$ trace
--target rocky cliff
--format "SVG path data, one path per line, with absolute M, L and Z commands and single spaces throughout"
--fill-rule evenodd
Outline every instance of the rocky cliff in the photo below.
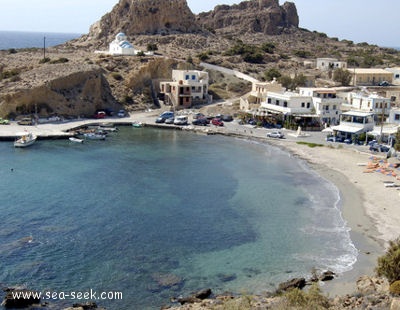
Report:
M 188 7 L 186 0 L 121 0 L 114 7 L 111 12 L 103 16 L 101 20 L 92 25 L 89 32 L 89 38 L 97 40 L 105 38 L 109 39 L 113 37 L 121 31 L 130 36 L 141 34 L 160 34 L 187 33 L 200 32 L 200 27 L 195 22 L 195 16 Z
M 239 4 L 230 6 L 226 5 L 219 5 L 212 11 L 195 16 L 188 6 L 186 0 L 121 0 L 114 7 L 111 12 L 103 16 L 101 20 L 92 25 L 86 38 L 90 41 L 99 41 L 103 44 L 109 43 L 118 32 L 125 32 L 130 38 L 137 35 L 199 33 L 208 34 L 212 32 L 239 34 L 260 32 L 269 35 L 279 34 L 286 29 L 293 27 L 298 28 L 299 20 L 295 3 L 287 2 L 280 7 L 279 0 L 254 0 L 244 1 Z
M 240 4 L 230 6 L 226 5 L 222 5 L 216 6 L 214 10 L 206 13 L 200 13 L 197 20 L 204 28 L 221 33 L 241 34 L 250 33 L 256 33 L 260 32 L 269 35 L 276 35 L 282 33 L 283 30 L 293 27 L 298 28 L 299 20 L 295 4 L 291 2 L 285 2 L 281 7 L 278 0 L 253 0 L 241 2 Z
M 112 108 L 117 109 L 119 106 L 113 96 L 108 83 L 103 74 L 103 70 L 97 66 L 77 67 L 73 71 L 71 67 L 67 71 L 63 65 L 48 65 L 20 74 L 18 83 L 9 83 L 15 86 L 7 89 L 3 89 L 0 95 L 0 115 L 8 116 L 12 118 L 22 114 L 31 114 L 37 112 L 39 116 L 46 117 L 53 114 L 68 116 L 73 116 L 80 115 L 91 116 L 96 109 L 107 108 Z M 59 71 L 59 75 L 54 73 Z

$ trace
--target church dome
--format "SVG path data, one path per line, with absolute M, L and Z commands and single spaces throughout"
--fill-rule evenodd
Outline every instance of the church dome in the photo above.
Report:
M 126 37 L 125 33 L 121 32 L 117 34 L 116 37 L 116 41 L 126 41 L 127 39 L 127 35 Z

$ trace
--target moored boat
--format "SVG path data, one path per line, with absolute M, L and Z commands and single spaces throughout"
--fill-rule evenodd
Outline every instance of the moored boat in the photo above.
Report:
M 140 128 L 143 127 L 143 123 L 142 122 L 134 121 L 132 124 L 132 126 L 136 128 Z
M 104 140 L 106 139 L 106 135 L 101 133 L 85 133 L 84 136 L 85 138 L 93 140 Z
M 68 139 L 72 142 L 79 143 L 83 143 L 83 141 L 85 140 L 81 139 L 75 137 L 71 137 Z
M 14 147 L 27 147 L 35 143 L 37 138 L 38 137 L 30 132 L 23 132 L 25 133 L 16 134 L 21 137 L 14 142 Z

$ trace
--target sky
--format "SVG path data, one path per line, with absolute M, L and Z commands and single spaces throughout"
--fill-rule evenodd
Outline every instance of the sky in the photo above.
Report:
M 400 27 L 396 26 L 400 9 L 400 0 L 394 0 L 292 0 L 297 7 L 301 28 L 325 33 L 330 37 L 336 37 L 340 40 L 344 39 L 351 40 L 357 43 L 365 42 L 386 47 L 400 47 Z M 0 30 L 51 32 L 76 33 L 88 33 L 90 25 L 98 20 L 106 13 L 111 11 L 113 7 L 120 0 L 0 0 Z M 236 4 L 242 2 L 233 0 L 186 0 L 193 13 L 206 12 L 212 10 L 217 4 Z M 280 5 L 285 2 L 280 0 Z

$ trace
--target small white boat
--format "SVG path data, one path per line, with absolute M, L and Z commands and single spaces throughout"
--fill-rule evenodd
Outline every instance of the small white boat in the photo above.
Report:
M 85 133 L 84 136 L 85 138 L 93 140 L 104 140 L 106 139 L 106 135 L 105 134 L 97 133 Z
M 132 126 L 136 128 L 140 128 L 143 127 L 143 123 L 142 122 L 134 121 L 133 123 L 132 121 Z
M 69 140 L 76 143 L 83 143 L 84 141 L 85 140 L 74 137 L 70 137 Z
M 19 148 L 27 147 L 35 143 L 37 138 L 37 136 L 29 132 L 23 132 L 25 133 L 16 134 L 21 137 L 14 142 L 14 147 L 21 147 Z
M 98 131 L 99 130 L 107 132 L 114 132 L 118 131 L 118 128 L 116 127 L 105 127 L 102 126 L 98 127 Z

